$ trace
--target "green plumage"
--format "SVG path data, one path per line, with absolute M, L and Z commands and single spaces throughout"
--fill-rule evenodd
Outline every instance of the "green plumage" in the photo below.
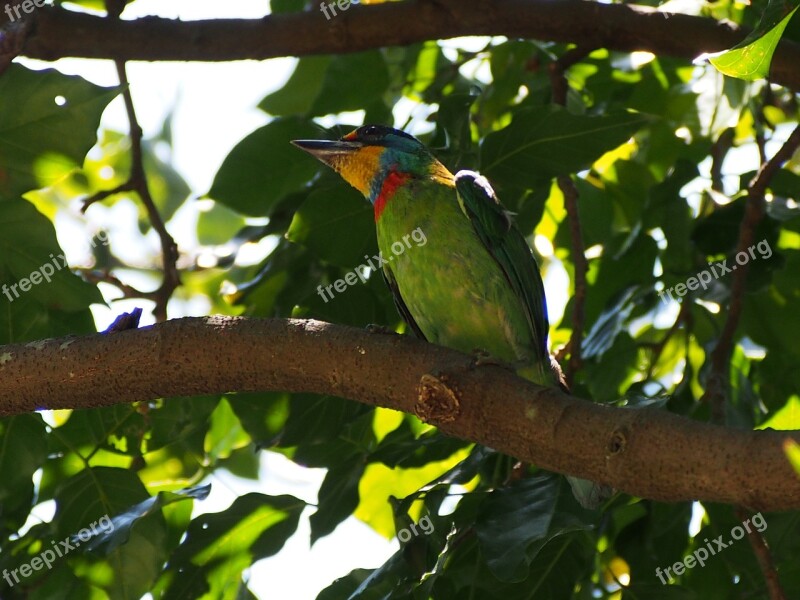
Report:
M 402 131 L 380 126 L 364 126 L 336 141 L 300 140 L 293 142 L 333 168 L 372 203 L 375 213 L 378 245 L 384 260 L 384 274 L 400 314 L 415 334 L 433 343 L 469 353 L 480 350 L 515 367 L 518 374 L 538 384 L 566 388 L 558 365 L 550 358 L 547 341 L 549 327 L 544 289 L 535 259 L 527 243 L 499 202 L 487 181 L 476 173 L 464 170 L 453 176 L 419 141 Z M 611 489 L 582 479 L 567 477 L 578 502 L 587 507 L 595 507 L 612 494 Z M 416 229 L 424 233 L 425 243 L 407 246 L 404 242 Z M 403 251 L 393 252 L 402 245 Z
M 384 258 L 392 258 L 383 268 L 404 318 L 429 341 L 468 353 L 480 349 L 499 359 L 517 366 L 522 374 L 541 385 L 553 385 L 546 345 L 548 325 L 541 281 L 533 257 L 523 237 L 484 187 L 475 181 L 476 174 L 462 172 L 457 176 L 455 188 L 431 179 L 412 179 L 398 188 L 388 201 L 376 224 L 378 244 Z M 424 232 L 427 241 L 423 246 L 410 248 L 401 255 L 393 255 L 392 245 L 417 228 Z

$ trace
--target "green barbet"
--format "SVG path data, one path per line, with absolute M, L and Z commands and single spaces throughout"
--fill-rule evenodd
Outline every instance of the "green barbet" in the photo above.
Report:
M 487 180 L 475 172 L 463 170 L 453 175 L 420 141 L 405 132 L 385 126 L 366 125 L 337 140 L 296 140 L 291 142 L 329 166 L 370 201 L 374 209 L 378 246 L 384 259 L 383 273 L 401 316 L 419 338 L 467 353 L 480 350 L 515 367 L 519 375 L 540 385 L 566 387 L 558 365 L 548 352 L 547 341 L 549 330 L 545 293 L 536 261 L 522 234 L 499 202 Z M 606 487 L 569 477 L 576 498 L 585 506 L 597 506 L 607 494 Z M 424 232 L 426 244 L 395 255 L 390 247 L 417 229 Z

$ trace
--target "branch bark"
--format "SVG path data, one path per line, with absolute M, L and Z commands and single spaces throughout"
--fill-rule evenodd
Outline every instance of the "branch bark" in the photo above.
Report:
M 741 41 L 749 31 L 733 24 L 700 17 L 663 12 L 647 7 L 625 4 L 606 4 L 581 0 L 500 0 L 481 2 L 407 0 L 368 6 L 354 6 L 328 21 L 317 9 L 301 13 L 270 15 L 258 20 L 217 19 L 186 22 L 150 17 L 129 21 L 116 21 L 56 8 L 40 8 L 32 14 L 36 24 L 23 50 L 23 55 L 50 61 L 65 57 L 106 58 L 123 60 L 164 61 L 223 61 L 352 52 L 390 46 L 404 46 L 419 42 L 470 35 L 501 35 L 577 44 L 623 51 L 645 50 L 661 55 L 692 59 L 701 54 L 726 49 Z M 772 60 L 771 81 L 792 88 L 800 88 L 800 45 L 782 40 Z M 403 23 L 403 27 L 387 27 L 386 23 Z
M 449 435 L 475 441 L 541 467 L 602 482 L 633 495 L 664 501 L 700 500 L 742 504 L 754 510 L 800 509 L 800 483 L 781 448 L 787 437 L 800 442 L 800 432 L 736 430 L 694 421 L 661 410 L 615 408 L 596 404 L 527 382 L 505 369 L 489 365 L 475 368 L 471 357 L 406 336 L 379 334 L 317 321 L 210 317 L 178 319 L 136 330 L 46 340 L 0 347 L 0 414 L 18 414 L 41 409 L 86 408 L 165 397 L 261 390 L 324 393 L 416 414 Z

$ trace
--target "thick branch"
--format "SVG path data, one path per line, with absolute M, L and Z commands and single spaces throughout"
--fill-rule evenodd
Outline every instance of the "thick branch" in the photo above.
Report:
M 379 334 L 316 321 L 212 317 L 179 319 L 136 330 L 57 339 L 0 347 L 0 413 L 17 414 L 44 408 L 88 408 L 163 397 L 261 390 L 325 393 L 416 414 L 438 426 L 444 433 L 478 442 L 547 469 L 589 478 L 635 495 L 663 501 L 703 500 L 742 504 L 759 511 L 800 508 L 800 482 L 783 453 L 782 444 L 788 437 L 800 442 L 800 432 L 753 431 L 735 430 L 697 422 L 661 410 L 611 408 L 568 396 L 555 389 L 536 386 L 497 366 L 472 367 L 471 357 L 405 336 Z
M 390 46 L 403 46 L 428 40 L 445 39 L 469 35 L 500 35 L 572 43 L 623 51 L 643 50 L 662 55 L 692 59 L 705 52 L 719 51 L 734 46 L 748 31 L 712 19 L 662 12 L 646 7 L 575 0 L 496 0 L 490 3 L 443 0 L 432 2 L 411 0 L 367 6 L 354 6 L 328 20 L 316 8 L 304 13 L 273 15 L 257 20 L 224 19 L 187 22 L 151 17 L 128 21 L 114 21 L 55 8 L 36 10 L 36 28 L 22 52 L 29 57 L 50 60 L 66 57 L 105 58 L 148 61 L 179 60 L 222 61 L 351 52 Z M 782 40 L 772 61 L 771 82 L 794 88 L 800 87 L 800 45 Z M 403 27 L 387 27 L 387 23 L 402 23 Z

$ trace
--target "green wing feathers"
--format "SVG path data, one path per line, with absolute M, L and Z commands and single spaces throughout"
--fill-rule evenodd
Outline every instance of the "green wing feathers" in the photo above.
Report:
M 549 365 L 550 361 L 547 345 L 549 326 L 544 288 L 534 256 L 524 237 L 514 224 L 509 213 L 503 209 L 488 181 L 477 173 L 465 170 L 456 173 L 455 182 L 460 207 L 470 220 L 478 236 L 501 269 L 524 308 L 536 344 L 537 358 L 542 364 Z

